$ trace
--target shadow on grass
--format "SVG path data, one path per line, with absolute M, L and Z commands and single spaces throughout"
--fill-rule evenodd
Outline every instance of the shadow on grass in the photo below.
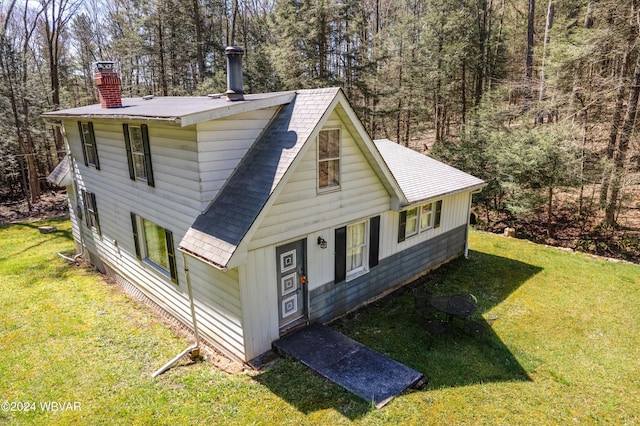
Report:
M 529 372 L 536 360 L 525 360 L 525 367 L 490 328 L 484 333 L 477 335 L 467 330 L 462 322 L 455 324 L 444 333 L 432 337 L 420 326 L 420 318 L 414 308 L 414 297 L 417 292 L 425 291 L 431 294 L 453 294 L 463 292 L 473 293 L 478 299 L 480 315 L 499 304 L 524 283 L 543 270 L 538 267 L 514 260 L 472 251 L 468 259 L 458 259 L 449 263 L 386 297 L 333 322 L 330 327 L 379 352 L 424 374 L 430 380 L 426 390 L 498 382 L 530 381 Z M 369 404 L 308 370 L 297 362 L 285 360 L 256 377 L 257 381 L 304 413 L 333 408 L 352 420 L 361 417 L 372 408 Z
M 0 261 L 26 253 L 33 249 L 37 248 L 41 246 L 59 239 L 73 240 L 73 236 L 71 230 L 61 229 L 57 229 L 55 232 L 47 234 L 41 234 L 41 238 L 36 242 L 26 247 L 22 247 L 19 251 L 11 253 L 4 253 L 6 256 L 0 257 Z M 60 223 L 69 220 L 67 219 L 61 219 L 59 220 L 49 220 L 45 222 L 38 222 L 14 224 L 9 225 L 6 227 L 11 227 L 19 229 L 23 229 L 27 232 L 37 231 L 40 226 L 48 225 L 55 226 L 56 223 Z
M 266 369 L 253 379 L 302 413 L 307 414 L 322 410 L 333 409 L 351 420 L 355 420 L 362 417 L 372 409 L 372 405 L 355 395 L 319 375 L 299 362 L 287 358 L 278 360 L 274 365 Z

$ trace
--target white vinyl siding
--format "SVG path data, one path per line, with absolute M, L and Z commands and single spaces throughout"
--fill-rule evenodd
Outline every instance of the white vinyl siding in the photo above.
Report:
M 388 226 L 380 227 L 386 235 L 381 235 L 381 241 L 386 241 L 381 246 L 381 258 L 410 248 L 425 241 L 450 231 L 460 226 L 468 224 L 469 204 L 471 193 L 467 192 L 462 192 L 442 199 L 442 213 L 439 227 L 433 227 L 402 241 L 398 241 L 398 233 L 401 216 L 401 212 L 390 211 L 385 215 Z M 383 216 L 383 223 L 386 221 Z
M 188 324 L 192 321 L 185 286 L 168 285 L 167 276 L 137 260 L 131 225 L 130 212 L 135 212 L 159 226 L 174 231 L 176 244 L 200 213 L 199 184 L 195 135 L 194 129 L 183 129 L 160 125 L 148 126 L 153 152 L 154 169 L 156 184 L 154 188 L 130 180 L 121 121 L 93 121 L 96 140 L 100 148 L 100 171 L 84 165 L 78 125 L 74 122 L 65 122 L 65 129 L 69 142 L 78 191 L 89 191 L 95 194 L 99 215 L 100 234 L 86 231 L 82 234 L 85 245 L 107 265 L 133 284 L 149 298 Z M 80 241 L 80 233 L 76 219 L 77 206 L 82 204 L 81 198 L 71 195 L 70 202 L 73 208 L 74 238 Z M 184 267 L 181 256 L 176 256 L 176 267 L 179 282 L 184 282 Z
M 97 194 L 102 234 L 83 232 L 84 242 L 89 250 L 100 257 L 104 263 L 138 288 L 147 297 L 170 312 L 187 325 L 192 324 L 186 285 L 167 285 L 167 277 L 137 259 L 132 234 L 130 212 L 134 211 L 159 226 L 173 230 L 175 244 L 179 244 L 180 238 L 210 201 L 202 198 L 195 127 L 181 128 L 162 125 L 149 125 L 148 129 L 153 153 L 154 188 L 130 180 L 124 143 L 122 123 L 111 121 L 95 121 L 94 125 L 96 138 L 100 147 L 101 171 L 97 171 L 84 165 L 77 123 L 67 122 L 65 127 L 70 144 L 74 170 L 79 190 L 89 188 Z M 244 339 L 241 320 L 240 295 L 237 269 L 224 273 L 193 258 L 189 258 L 190 273 L 201 335 L 229 355 L 245 360 Z M 72 226 L 75 240 L 80 241 L 80 225 L 76 219 L 76 208 L 82 205 L 82 199 L 71 192 L 70 197 Z M 178 282 L 185 282 L 183 256 L 176 252 Z
M 276 253 L 274 245 L 249 252 L 247 262 L 239 266 L 239 278 L 243 304 L 242 314 L 245 338 L 246 355 L 249 360 L 270 349 L 271 342 L 279 338 L 279 321 L 277 287 Z
M 274 107 L 244 113 L 221 119 L 201 123 L 197 125 L 197 146 L 199 159 L 201 195 L 204 209 L 217 194 L 247 152 L 261 134 L 263 130 L 273 117 L 278 108 Z
M 364 156 L 350 132 L 346 130 L 337 114 L 333 112 L 324 127 L 330 129 L 341 127 L 342 146 L 341 151 L 341 174 L 340 191 L 317 194 L 317 141 L 312 141 L 302 159 L 271 207 L 249 244 L 249 250 L 292 239 L 296 237 L 327 228 L 333 229 L 338 224 L 346 224 L 379 214 L 389 209 L 390 197 Z

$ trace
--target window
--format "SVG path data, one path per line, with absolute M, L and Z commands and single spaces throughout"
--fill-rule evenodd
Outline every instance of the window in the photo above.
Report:
M 95 167 L 98 171 L 100 168 L 98 154 L 95 140 L 95 136 L 92 122 L 78 122 L 81 142 L 85 166 L 90 166 Z
M 405 229 L 406 229 L 405 233 L 406 237 L 414 235 L 418 233 L 418 222 L 419 218 L 418 213 L 418 208 L 414 208 L 406 211 L 406 225 Z
M 425 230 L 433 228 L 433 203 L 429 203 L 420 207 L 420 230 L 421 232 Z
M 348 281 L 356 278 L 367 273 L 371 268 L 379 264 L 379 251 L 380 215 L 363 221 L 339 228 L 335 229 L 335 282 Z
M 347 280 L 356 276 L 358 276 L 368 271 L 368 264 L 365 262 L 367 254 L 367 249 L 366 222 L 362 222 L 347 226 L 347 239 L 346 243 L 347 247 L 346 252 L 346 276 Z
M 171 278 L 171 281 L 178 284 L 177 269 L 172 232 L 163 228 L 151 221 L 143 218 L 131 212 L 131 218 L 135 248 L 138 259 L 142 260 L 153 266 L 167 276 Z
M 441 220 L 442 200 L 429 203 L 416 207 L 411 208 L 400 212 L 400 216 L 398 234 L 398 242 L 402 242 L 409 237 L 430 229 L 439 227 Z
M 95 194 L 84 190 L 82 190 L 82 196 L 84 207 L 86 224 L 88 228 L 93 229 L 100 235 L 100 230 L 98 213 L 96 199 Z
M 326 190 L 339 188 L 340 184 L 340 129 L 333 129 L 320 131 L 318 138 L 318 186 L 319 190 Z
M 134 180 L 145 182 L 150 186 L 154 186 L 148 130 L 147 125 L 133 125 L 123 124 L 123 128 L 130 178 Z

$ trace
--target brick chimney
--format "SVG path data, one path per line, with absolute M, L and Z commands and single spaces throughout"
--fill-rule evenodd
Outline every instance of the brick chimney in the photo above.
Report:
M 228 89 L 225 93 L 229 101 L 235 101 L 244 100 L 243 80 L 242 57 L 245 51 L 240 47 L 234 46 L 230 46 L 225 49 L 225 54 L 227 58 L 227 81 Z
M 99 92 L 100 101 L 102 108 L 117 108 L 122 107 L 122 103 L 120 87 L 121 81 L 117 73 L 114 69 L 114 62 L 110 61 L 101 61 L 95 63 L 95 71 L 94 80 Z

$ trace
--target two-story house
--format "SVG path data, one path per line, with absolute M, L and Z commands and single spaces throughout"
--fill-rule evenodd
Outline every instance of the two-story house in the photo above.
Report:
M 294 327 L 313 321 L 327 322 L 393 290 L 446 261 L 466 253 L 471 196 L 485 185 L 481 180 L 388 140 L 372 141 L 340 88 L 333 88 L 249 95 L 242 93 L 241 82 L 231 81 L 228 93 L 221 96 L 120 98 L 120 79 L 108 63 L 100 63 L 96 75 L 102 104 L 45 113 L 44 118 L 61 126 L 68 142 L 68 190 L 73 232 L 79 252 L 100 270 L 108 273 L 192 328 L 191 299 L 200 336 L 228 355 L 246 362 L 270 349 L 272 342 Z M 55 174 L 61 183 L 66 174 L 62 168 Z

